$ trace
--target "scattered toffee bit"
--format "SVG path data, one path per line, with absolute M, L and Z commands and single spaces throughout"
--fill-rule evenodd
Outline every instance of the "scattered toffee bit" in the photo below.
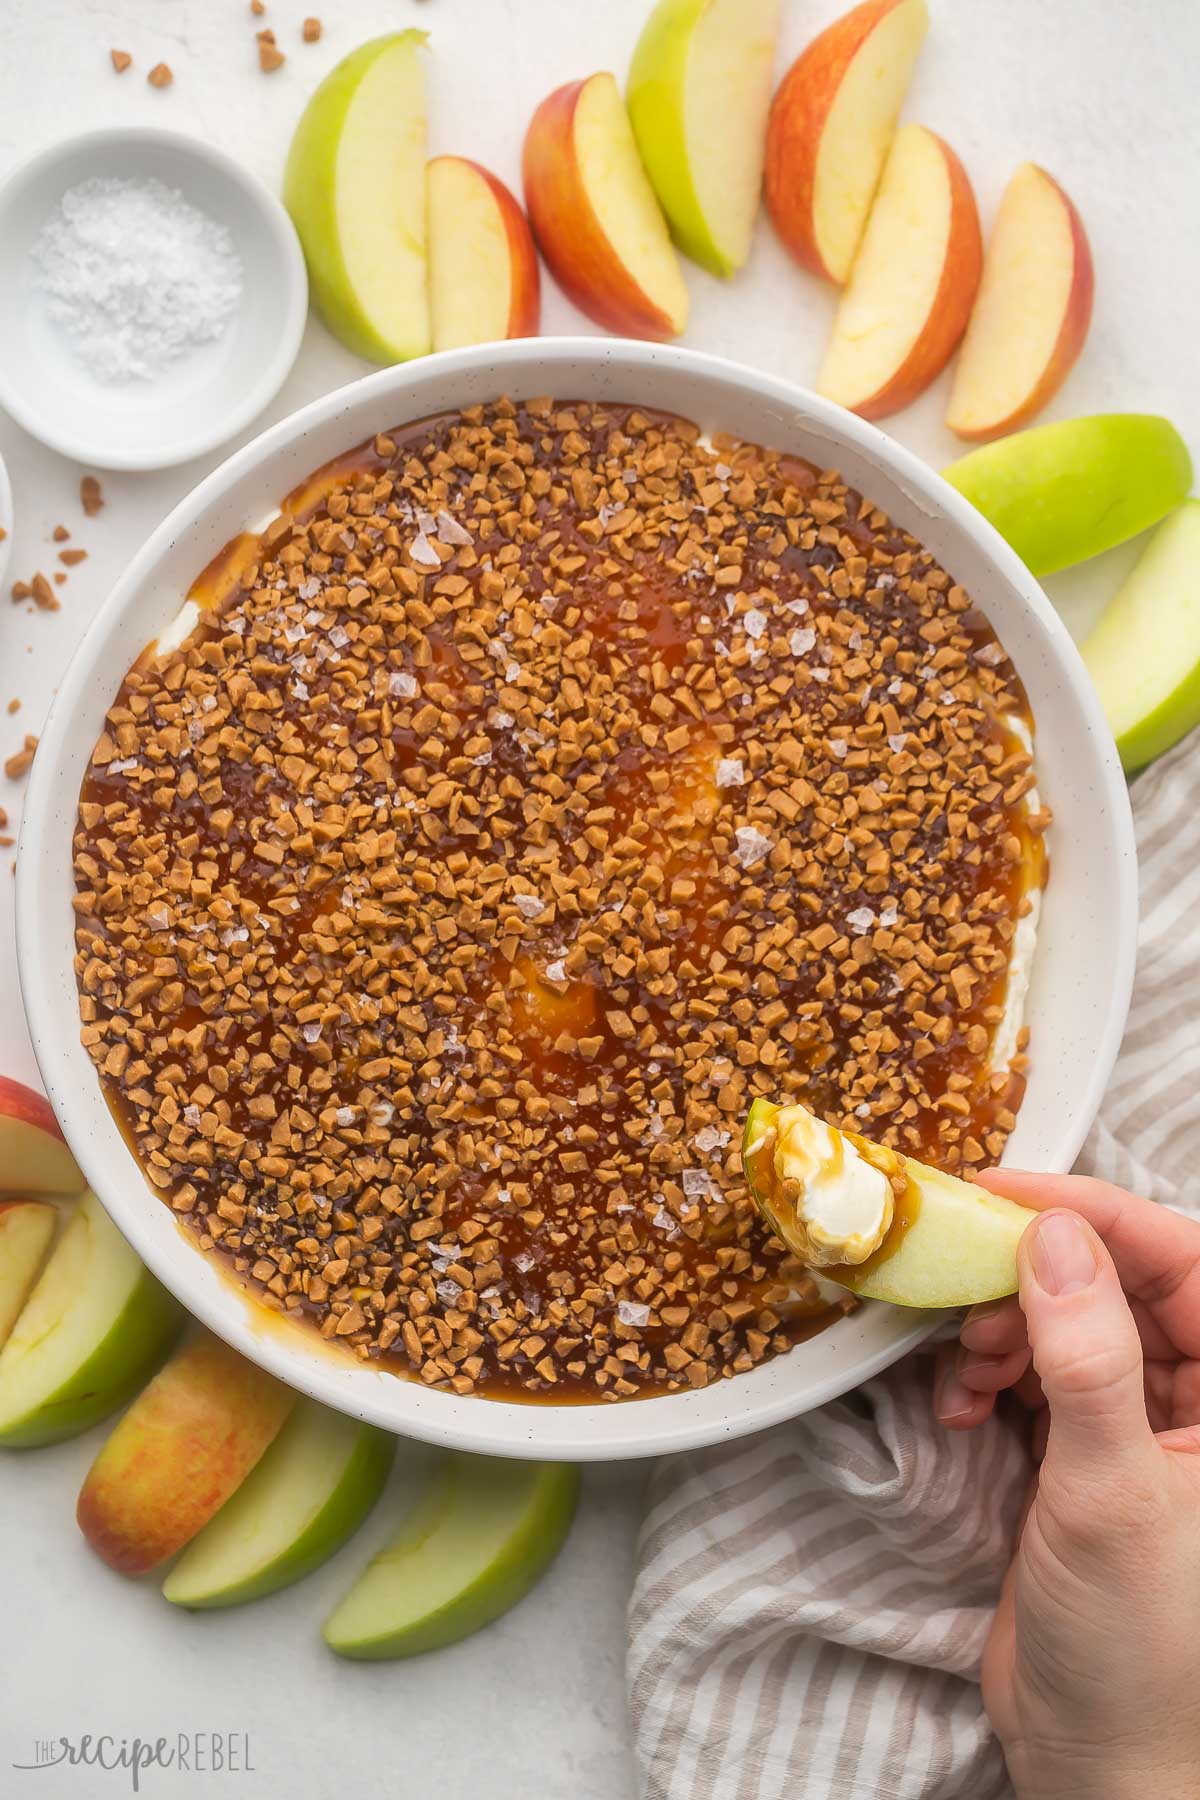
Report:
M 264 0 L 250 0 L 250 11 L 255 16 L 263 16 L 267 9 Z
M 0 526 L 0 542 L 3 542 L 7 540 L 8 534 L 7 528 Z
M 15 697 L 8 701 L 6 710 L 10 716 L 14 715 L 20 710 L 21 702 L 19 698 Z
M 280 50 L 274 42 L 272 34 L 259 34 L 258 54 L 260 69 L 265 73 L 275 72 L 286 62 L 285 53 Z
M 57 570 L 53 572 L 52 579 L 55 585 L 61 585 L 65 583 L 67 579 L 67 573 L 63 570 Z
M 4 808 L 0 807 L 0 829 L 6 828 L 9 822 L 8 815 Z
M 17 581 L 13 585 L 10 593 L 15 604 L 23 600 L 32 599 L 40 610 L 54 611 L 59 609 L 60 604 L 54 593 L 52 584 L 45 574 L 39 571 L 32 578 L 31 582 Z
M 27 734 L 22 749 L 7 759 L 4 765 L 5 775 L 12 780 L 20 779 L 27 773 L 32 764 L 39 740 L 36 736 Z
M 156 88 L 165 88 L 173 82 L 173 73 L 169 65 L 164 62 L 160 62 L 151 69 L 147 78 L 149 84 Z
M 1041 870 L 1040 828 L 1026 814 L 1032 762 L 1005 717 L 1027 712 L 1019 681 L 986 620 L 923 547 L 829 471 L 731 440 L 705 448 L 690 424 L 628 407 L 500 401 L 383 435 L 312 477 L 260 536 L 238 538 L 193 586 L 202 622 L 182 646 L 138 659 L 109 712 L 81 796 L 74 852 L 82 1039 L 151 1182 L 191 1230 L 270 1306 L 309 1318 L 324 1337 L 441 1389 L 597 1401 L 693 1387 L 749 1370 L 829 1320 L 814 1284 L 756 1219 L 739 1166 L 738 1131 L 753 1097 L 800 1098 L 832 1121 L 965 1172 L 997 1156 L 1014 1121 L 1022 1078 L 988 1068 L 1017 916 Z
M 80 480 L 80 497 L 83 510 L 87 517 L 93 517 L 102 509 L 105 504 L 99 480 L 95 476 L 87 475 Z
M 66 542 L 70 537 L 70 532 L 66 526 L 60 523 L 54 527 L 52 534 L 52 538 L 54 542 L 59 543 Z
M 313 43 L 318 41 L 322 34 L 322 21 L 317 17 L 308 17 L 303 20 L 302 31 L 302 38 L 305 43 Z
M 130 54 L 122 50 L 112 49 L 109 54 L 113 68 L 119 74 L 123 73 L 131 66 L 132 58 Z
M 67 567 L 74 567 L 87 558 L 87 551 L 82 548 L 71 548 L 60 551 L 58 560 Z

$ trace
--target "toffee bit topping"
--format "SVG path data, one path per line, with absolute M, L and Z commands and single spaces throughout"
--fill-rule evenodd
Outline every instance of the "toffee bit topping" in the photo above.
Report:
M 1027 813 L 1032 759 L 1005 721 L 1025 700 L 985 618 L 922 547 L 832 473 L 729 439 L 708 448 L 689 424 L 629 408 L 541 401 L 493 404 L 383 435 L 320 473 L 250 546 L 241 538 L 192 637 L 131 669 L 96 744 L 74 840 L 81 1035 L 161 1197 L 266 1305 L 302 1316 L 345 1350 L 446 1390 L 608 1400 L 704 1386 L 777 1355 L 824 1316 L 816 1288 L 756 1219 L 739 1165 L 739 1127 L 753 1098 L 800 1099 L 835 1124 L 859 1123 L 881 1142 L 965 1171 L 999 1154 L 1019 1101 L 1019 1079 L 988 1068 L 1018 912 L 1045 818 Z

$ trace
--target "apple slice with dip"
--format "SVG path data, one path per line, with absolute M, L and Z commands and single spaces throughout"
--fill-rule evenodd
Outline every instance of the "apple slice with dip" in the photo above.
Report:
M 829 1126 L 800 1104 L 781 1106 L 759 1098 L 750 1107 L 743 1136 L 743 1164 L 752 1194 L 764 1220 L 806 1267 L 863 1297 L 915 1308 L 952 1308 L 1002 1297 L 1017 1290 L 1016 1246 L 1034 1214 L 1005 1198 L 854 1134 Z

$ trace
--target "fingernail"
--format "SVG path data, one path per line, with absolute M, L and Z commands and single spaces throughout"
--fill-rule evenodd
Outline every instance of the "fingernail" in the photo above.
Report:
M 956 1363 L 950 1362 L 943 1369 L 938 1380 L 935 1409 L 939 1419 L 946 1423 L 952 1422 L 971 1412 L 975 1406 L 976 1398 L 960 1379 Z
M 1068 1213 L 1049 1213 L 1032 1225 L 1031 1261 L 1035 1278 L 1044 1291 L 1055 1296 L 1067 1296 L 1091 1286 L 1097 1272 L 1097 1263 L 1090 1237 L 1079 1221 Z
M 974 1348 L 973 1340 L 975 1327 L 984 1325 L 1008 1306 L 1008 1302 L 1003 1300 L 976 1304 L 967 1314 L 960 1329 L 960 1341 L 969 1348 Z

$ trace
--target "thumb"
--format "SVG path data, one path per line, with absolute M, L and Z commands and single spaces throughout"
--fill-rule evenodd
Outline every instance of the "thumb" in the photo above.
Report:
M 1102 1241 L 1083 1219 L 1062 1209 L 1043 1212 L 1028 1226 L 1018 1249 L 1020 1296 L 1035 1366 L 1049 1406 L 1050 1420 L 1045 1466 L 1058 1481 L 1094 1482 L 1141 1455 L 1154 1443 L 1144 1399 L 1142 1350 L 1138 1330 L 1111 1259 Z

